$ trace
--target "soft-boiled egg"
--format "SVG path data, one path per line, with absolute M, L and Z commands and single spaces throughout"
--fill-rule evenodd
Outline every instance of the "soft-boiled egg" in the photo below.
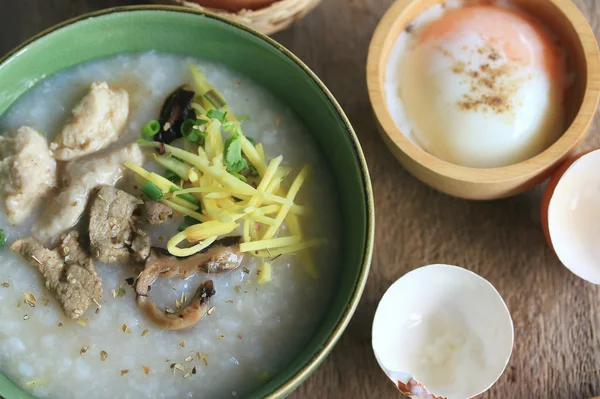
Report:
M 550 146 L 565 131 L 565 116 L 563 100 L 565 89 L 564 56 L 543 25 L 522 11 L 499 5 L 473 5 L 432 9 L 413 22 L 400 36 L 391 54 L 387 72 L 386 97 L 393 117 L 403 132 L 429 153 L 448 162 L 469 167 L 488 168 L 505 166 L 529 159 Z
M 373 322 L 372 343 L 375 356 L 380 366 L 400 391 L 411 397 L 429 399 L 436 398 L 459 399 L 471 398 L 485 391 L 494 384 L 503 372 L 511 355 L 514 337 L 512 320 L 505 304 L 498 292 L 488 281 L 468 270 L 454 266 L 437 264 L 418 268 L 406 274 L 389 287 L 379 303 Z
M 581 154 L 568 161 L 555 172 L 546 189 L 542 204 L 542 222 L 547 240 L 562 263 L 576 275 L 594 284 L 600 284 L 600 246 L 597 241 L 600 234 L 600 224 L 596 221 L 600 220 L 600 179 L 597 174 L 600 167 L 600 149 L 595 149 Z

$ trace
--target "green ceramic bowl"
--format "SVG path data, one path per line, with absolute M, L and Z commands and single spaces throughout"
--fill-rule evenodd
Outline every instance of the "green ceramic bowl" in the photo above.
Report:
M 252 78 L 275 94 L 299 115 L 329 159 L 338 187 L 343 215 L 344 246 L 343 271 L 338 291 L 322 324 L 302 353 L 298 356 L 270 382 L 252 394 L 251 398 L 280 398 L 286 396 L 313 372 L 331 350 L 343 332 L 356 308 L 366 282 L 372 254 L 374 235 L 374 210 L 371 186 L 366 163 L 357 138 L 348 120 L 336 100 L 313 72 L 289 51 L 271 39 L 247 28 L 217 16 L 196 11 L 173 7 L 149 6 L 111 9 L 79 17 L 47 30 L 14 50 L 0 60 L 0 114 L 4 113 L 8 107 L 35 83 L 59 71 L 83 62 L 120 53 L 154 50 L 196 56 L 222 63 Z M 30 397 L 0 374 L 0 395 L 7 399 L 26 398 Z

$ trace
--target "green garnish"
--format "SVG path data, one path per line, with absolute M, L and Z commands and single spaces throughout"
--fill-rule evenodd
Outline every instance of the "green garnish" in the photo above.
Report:
M 194 143 L 200 143 L 203 137 L 207 137 L 207 132 L 200 130 L 200 126 L 209 123 L 203 119 L 196 120 L 190 119 L 186 119 L 181 126 L 181 133 L 184 138 L 188 141 Z
M 186 193 L 182 193 L 184 194 L 177 194 L 177 198 L 178 197 L 187 201 L 195 205 L 200 206 L 201 204 L 199 200 L 195 197 L 190 194 Z M 173 192 L 181 191 L 181 190 L 173 186 L 169 189 Z
M 224 157 L 225 163 L 227 167 L 227 171 L 232 174 L 237 174 L 244 169 L 248 168 L 248 163 L 245 158 L 243 158 L 241 149 L 242 143 L 240 134 L 234 131 L 234 134 L 226 140 L 225 144 Z
M 191 226 L 200 223 L 197 220 L 189 216 L 185 216 L 184 219 L 183 223 L 178 227 L 178 231 L 180 231 L 180 232 Z
M 6 243 L 7 239 L 6 233 L 5 235 L 3 228 L 2 230 L 0 227 L 0 247 L 1 247 Z
M 233 135 L 237 135 L 241 134 L 241 124 L 237 121 L 228 121 L 223 123 L 223 130 L 232 134 Z
M 135 142 L 136 144 L 141 145 L 150 145 L 154 144 L 154 141 L 143 139 L 137 139 Z
M 186 193 L 182 194 L 180 194 L 177 196 L 195 205 L 200 206 L 201 204 L 199 200 L 195 197 L 190 194 Z
M 155 120 L 151 120 L 143 127 L 141 132 L 142 136 L 143 137 L 147 138 L 151 138 L 155 135 L 160 131 L 161 126 L 159 122 Z
M 150 181 L 146 181 L 146 182 L 142 187 L 142 192 L 153 201 L 156 201 L 160 199 L 164 194 L 160 189 L 160 188 Z
M 227 105 L 227 103 L 223 97 L 216 90 L 212 89 L 211 89 L 204 93 L 204 98 L 210 102 L 215 108 L 219 109 Z
M 208 117 L 212 119 L 216 119 L 222 123 L 226 122 L 227 114 L 227 112 L 220 111 L 216 110 L 209 110 L 206 115 Z
M 180 177 L 176 173 L 169 169 L 166 169 L 165 172 L 165 178 L 174 183 L 175 183 L 180 180 Z

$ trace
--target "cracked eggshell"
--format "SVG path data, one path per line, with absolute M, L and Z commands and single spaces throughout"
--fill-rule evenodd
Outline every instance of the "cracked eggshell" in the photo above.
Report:
M 542 222 L 547 241 L 563 264 L 573 273 L 586 281 L 596 284 L 600 284 L 600 247 L 597 242 L 600 235 L 600 224 L 596 222 L 600 219 L 600 178 L 598 174 L 600 167 L 600 149 L 595 149 L 578 155 L 565 163 L 554 173 L 545 191 L 542 203 Z
M 427 399 L 465 399 L 475 397 L 490 388 L 502 374 L 511 355 L 514 337 L 512 320 L 505 304 L 498 292 L 488 281 L 468 270 L 455 266 L 437 264 L 422 267 L 408 273 L 395 282 L 386 292 L 379 303 L 373 323 L 372 343 L 376 358 L 380 366 L 400 391 L 409 396 Z

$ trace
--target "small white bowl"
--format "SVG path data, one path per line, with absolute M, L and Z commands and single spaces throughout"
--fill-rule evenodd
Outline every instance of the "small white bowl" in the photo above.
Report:
M 378 306 L 373 323 L 372 343 L 375 354 L 380 366 L 401 392 L 411 397 L 459 399 L 472 398 L 488 390 L 503 373 L 512 352 L 514 336 L 512 320 L 505 303 L 497 291 L 487 280 L 468 270 L 455 266 L 436 264 L 422 267 L 408 273 L 399 279 L 386 291 Z

